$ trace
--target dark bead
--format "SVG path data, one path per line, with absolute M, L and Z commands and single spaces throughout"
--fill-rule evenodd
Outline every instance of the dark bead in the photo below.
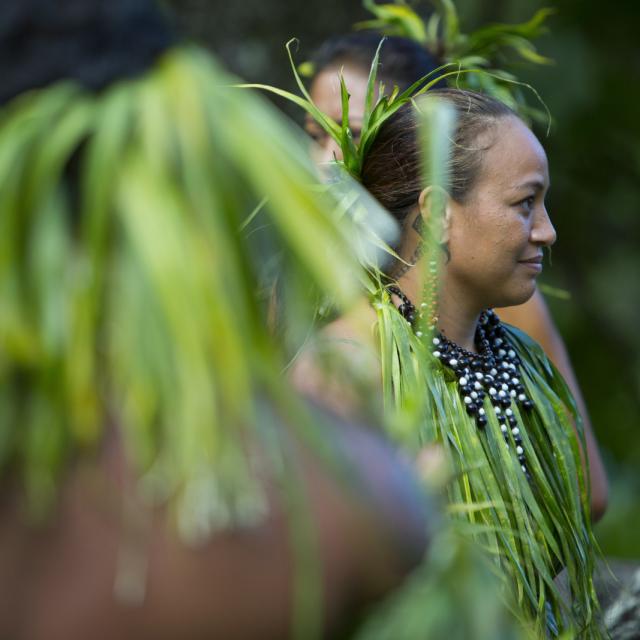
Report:
M 471 393 L 472 389 L 469 385 L 465 385 L 465 386 L 460 387 L 460 392 L 465 395 L 469 395 Z
M 532 409 L 533 409 L 533 403 L 531 400 L 527 399 L 528 400 L 524 400 L 522 403 L 523 408 L 528 411 Z
M 520 435 L 516 435 L 518 436 L 514 436 L 514 440 L 516 445 L 521 445 L 522 443 L 522 439 Z
M 487 419 L 485 415 L 478 415 L 476 418 L 476 422 L 480 428 L 484 428 L 485 427 L 487 423 Z
M 520 454 L 518 457 L 518 460 L 520 463 L 524 463 L 526 460 L 526 458 L 524 454 Z
M 507 396 L 507 397 L 501 399 L 500 402 L 500 403 L 503 408 L 507 408 L 510 406 L 511 402 L 511 398 Z
M 506 422 L 506 418 L 504 414 L 498 414 L 497 417 L 497 419 L 500 424 L 504 424 Z
M 515 417 L 515 416 L 511 415 L 513 416 L 508 416 L 508 420 L 509 424 L 512 428 L 517 426 L 517 421 Z
M 519 384 L 515 386 L 515 389 L 518 394 L 524 393 L 525 391 L 525 389 L 523 385 L 521 384 Z
M 476 404 L 475 403 L 471 403 L 466 405 L 466 410 L 469 415 L 475 415 L 477 412 L 478 408 Z

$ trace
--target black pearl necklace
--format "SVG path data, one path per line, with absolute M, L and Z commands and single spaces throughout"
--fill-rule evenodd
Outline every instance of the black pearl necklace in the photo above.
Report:
M 486 309 L 480 316 L 474 338 L 477 353 L 466 350 L 447 338 L 442 332 L 436 332 L 432 339 L 432 354 L 456 374 L 459 392 L 467 413 L 473 417 L 478 428 L 483 431 L 487 423 L 484 401 L 488 398 L 508 447 L 513 442 L 518 460 L 524 473 L 529 477 L 520 428 L 511 403 L 518 405 L 519 409 L 527 412 L 533 410 L 533 402 L 528 398 L 520 377 L 521 360 L 509 342 L 504 328 L 495 312 Z M 389 292 L 395 294 L 402 302 L 398 309 L 402 316 L 413 326 L 418 316 L 415 307 L 397 286 L 388 287 Z

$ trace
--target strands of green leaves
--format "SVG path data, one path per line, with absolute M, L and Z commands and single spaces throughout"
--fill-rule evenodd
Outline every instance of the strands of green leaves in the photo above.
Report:
M 545 121 L 547 113 L 526 103 L 526 95 L 518 84 L 513 82 L 517 78 L 506 70 L 515 63 L 542 65 L 553 64 L 552 60 L 538 53 L 532 41 L 546 32 L 545 21 L 555 10 L 546 8 L 541 9 L 528 21 L 518 24 L 493 24 L 482 27 L 468 34 L 461 32 L 459 17 L 453 0 L 430 0 L 433 10 L 426 21 L 403 0 L 396 0 L 392 3 L 378 4 L 373 0 L 363 0 L 363 6 L 373 14 L 376 18 L 355 24 L 356 29 L 373 29 L 385 35 L 401 36 L 418 42 L 444 63 L 455 63 L 462 69 L 478 68 L 490 71 L 490 74 L 461 75 L 455 82 L 456 87 L 479 91 L 498 98 L 524 117 L 541 122 Z
M 255 436 L 258 397 L 270 399 L 291 417 L 297 409 L 280 378 L 284 359 L 265 322 L 266 308 L 255 296 L 260 274 L 258 235 L 239 231 L 252 210 L 263 200 L 267 231 L 261 235 L 289 256 L 289 273 L 342 305 L 355 296 L 359 268 L 343 225 L 336 225 L 330 193 L 316 189 L 306 150 L 280 116 L 257 97 L 229 88 L 230 78 L 220 72 L 207 55 L 193 48 L 168 52 L 144 77 L 114 85 L 97 96 L 67 83 L 19 97 L 0 113 L 0 469 L 12 468 L 24 478 L 32 507 L 39 512 L 51 502 L 61 474 L 74 451 L 99 448 L 108 424 L 115 424 L 123 436 L 126 456 L 141 478 L 141 492 L 153 501 L 169 501 L 181 532 L 189 540 L 231 523 L 252 521 L 263 512 L 263 500 L 255 486 L 245 447 Z
M 524 363 L 522 378 L 536 408 L 532 415 L 521 415 L 526 428 L 521 431 L 532 480 L 531 484 L 522 471 L 514 453 L 515 445 L 509 450 L 505 447 L 498 421 L 490 410 L 487 427 L 482 433 L 467 414 L 459 395 L 456 376 L 432 356 L 427 345 L 417 337 L 382 291 L 374 306 L 377 310 L 386 412 L 394 438 L 406 448 L 418 452 L 426 443 L 441 443 L 456 473 L 447 489 L 450 514 L 465 523 L 464 532 L 478 541 L 495 560 L 495 571 L 504 584 L 505 600 L 526 628 L 532 628 L 535 637 L 553 636 L 555 628 L 581 638 L 602 638 L 598 620 L 598 606 L 592 582 L 594 540 L 589 523 L 588 496 L 579 462 L 580 456 L 572 422 L 580 423 L 566 386 L 536 344 L 515 329 L 510 331 L 510 337 Z M 571 593 L 570 603 L 564 602 L 554 582 L 555 575 L 565 567 Z

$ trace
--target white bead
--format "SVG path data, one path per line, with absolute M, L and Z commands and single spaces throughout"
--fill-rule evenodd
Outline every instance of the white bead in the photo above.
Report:
M 517 385 L 520 384 L 520 380 L 516 377 L 514 377 L 511 382 L 512 382 L 513 385 Z
M 507 429 L 506 425 L 502 424 L 504 425 L 501 425 L 501 429 L 502 433 L 507 433 Z
M 423 336 L 423 333 L 421 331 L 417 331 L 416 334 L 417 337 L 419 338 Z
M 491 387 L 489 390 L 489 394 L 492 396 L 496 395 L 497 392 L 495 388 Z
M 477 392 L 473 391 L 470 394 L 470 395 L 474 400 L 478 398 L 478 396 Z
M 493 367 L 490 371 L 490 374 L 495 377 L 496 376 L 497 376 L 498 371 L 494 368 Z
M 506 396 L 506 395 L 505 391 L 501 390 L 498 392 L 498 396 L 501 398 L 505 398 Z
M 515 398 L 516 396 L 517 395 L 515 390 L 512 390 L 508 393 L 510 393 L 510 397 Z
M 478 414 L 482 416 L 483 415 L 485 415 L 485 411 L 484 408 L 481 407 L 480 409 L 479 407 Z
M 474 374 L 477 380 L 479 381 L 483 380 L 484 377 L 482 373 L 477 372 Z
M 434 357 L 439 358 L 441 354 L 439 351 L 434 351 L 433 353 Z
M 509 374 L 505 372 L 501 375 L 502 379 L 507 380 L 507 382 L 510 378 Z
M 513 413 L 512 409 L 508 408 L 507 408 L 505 413 L 506 413 L 507 416 L 512 416 L 513 414 Z
M 459 379 L 459 383 L 462 387 L 463 386 L 467 385 L 468 380 L 464 377 L 462 377 Z
M 499 349 L 498 353 L 499 357 L 504 357 L 506 355 L 506 351 L 503 349 Z
M 470 404 L 472 403 L 472 399 L 468 396 L 465 396 L 464 399 L 464 403 L 466 404 Z
M 516 452 L 518 455 L 522 454 L 524 450 L 523 449 L 521 446 L 517 446 L 516 448 Z
M 458 362 L 455 358 L 453 358 L 449 360 L 449 364 L 452 368 L 453 367 L 457 366 Z
M 502 390 L 506 392 L 507 391 L 509 391 L 509 388 L 507 384 L 502 384 L 501 387 Z
M 482 388 L 482 384 L 479 382 L 477 380 L 474 384 L 474 388 L 477 390 L 483 389 Z
M 440 344 L 440 339 L 436 337 L 434 337 L 432 341 L 433 344 L 437 346 Z
M 510 349 L 508 352 L 508 355 L 510 358 L 514 358 L 516 355 L 514 350 Z
M 501 338 L 497 338 L 496 340 L 495 338 L 494 345 L 497 347 L 501 346 L 503 342 Z
M 518 400 L 521 401 L 521 402 L 526 400 L 526 396 L 523 394 L 519 394 L 518 396 Z
M 527 471 L 526 467 L 523 464 L 521 467 L 522 471 L 526 473 Z
M 520 434 L 519 429 L 518 427 L 514 427 L 511 431 L 514 436 L 516 436 Z

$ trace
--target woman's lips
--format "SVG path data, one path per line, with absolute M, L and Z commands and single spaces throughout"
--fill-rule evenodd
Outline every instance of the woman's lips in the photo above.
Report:
M 519 261 L 519 263 L 537 273 L 540 273 L 542 270 L 542 263 L 543 259 L 542 256 L 536 256 L 534 257 Z

